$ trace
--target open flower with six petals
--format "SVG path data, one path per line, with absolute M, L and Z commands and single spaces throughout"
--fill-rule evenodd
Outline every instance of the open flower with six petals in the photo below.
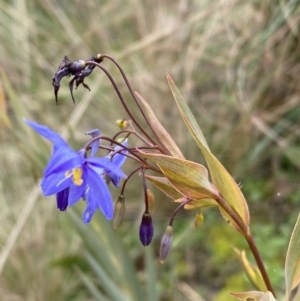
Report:
M 39 134 L 53 143 L 53 153 L 45 169 L 41 185 L 42 190 L 45 196 L 56 194 L 57 198 L 57 205 L 60 210 L 65 210 L 68 206 L 72 206 L 83 197 L 87 202 L 87 207 L 84 213 L 83 218 L 84 222 L 88 223 L 91 219 L 96 209 L 99 208 L 108 220 L 113 218 L 113 204 L 111 195 L 104 178 L 106 174 L 111 178 L 114 184 L 118 184 L 121 178 L 127 177 L 120 168 L 126 158 L 126 151 L 122 151 L 122 154 L 118 153 L 111 158 L 110 155 L 101 158 L 97 157 L 87 157 L 85 148 L 78 152 L 74 151 L 60 135 L 47 127 L 25 119 L 25 122 Z

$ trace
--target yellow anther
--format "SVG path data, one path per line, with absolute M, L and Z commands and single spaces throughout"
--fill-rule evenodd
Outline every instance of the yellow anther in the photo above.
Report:
M 78 186 L 82 185 L 83 181 L 81 177 L 82 177 L 82 169 L 80 168 L 74 168 L 73 171 L 73 179 L 72 179 L 75 185 Z

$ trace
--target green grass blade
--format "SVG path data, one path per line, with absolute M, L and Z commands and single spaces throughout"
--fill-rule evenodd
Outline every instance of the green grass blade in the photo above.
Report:
M 85 257 L 91 268 L 95 273 L 100 281 L 104 291 L 105 291 L 110 298 L 110 300 L 121 301 L 129 301 L 129 300 L 119 288 L 119 286 L 110 278 L 108 276 L 106 272 L 97 261 L 89 252 L 85 252 Z M 115 273 L 118 271 L 114 271 Z
M 151 247 L 146 247 L 144 252 L 146 261 L 147 281 L 147 296 L 148 301 L 159 301 L 159 299 L 157 291 L 157 284 L 155 270 L 154 260 L 152 252 L 153 252 Z
M 93 282 L 93 281 L 91 278 L 84 274 L 80 271 L 78 271 L 79 277 L 84 284 L 87 288 L 93 297 L 97 299 L 95 300 L 102 301 L 109 301 L 109 299 L 104 296 Z
M 299 284 L 300 280 L 300 213 L 299 215 L 295 225 L 294 229 L 292 233 L 288 248 L 285 265 L 285 271 L 286 291 L 286 300 L 289 300 L 288 299 L 293 288 L 294 288 Z

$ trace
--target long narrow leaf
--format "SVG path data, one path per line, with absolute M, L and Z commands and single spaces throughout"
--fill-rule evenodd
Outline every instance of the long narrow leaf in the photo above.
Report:
M 294 229 L 292 233 L 288 248 L 285 265 L 285 271 L 286 291 L 286 300 L 289 300 L 288 299 L 293 288 L 294 288 L 299 284 L 300 280 L 300 213 L 299 215 L 295 225 Z
M 95 259 L 89 252 L 85 252 L 85 256 L 91 268 L 95 273 L 101 282 L 102 286 L 104 290 L 110 298 L 110 300 L 121 301 L 127 301 L 129 300 L 116 284 L 113 280 L 109 278 L 107 274 Z
M 153 264 L 155 261 L 153 257 L 153 252 L 151 247 L 147 247 L 149 248 L 145 248 L 145 252 L 144 252 L 146 264 L 147 278 L 147 300 L 150 301 L 159 301 L 157 287 L 157 282 L 155 270 L 155 265 Z
M 142 290 L 132 263 L 127 251 L 121 242 L 117 233 L 113 228 L 110 222 L 109 222 L 100 214 L 96 214 L 94 217 L 95 222 L 91 225 L 84 225 L 80 217 L 72 210 L 68 210 L 69 213 L 75 223 L 77 229 L 84 243 L 84 247 L 95 259 L 109 278 L 115 283 L 122 283 L 122 286 L 126 287 L 126 291 L 130 291 L 135 300 L 141 300 L 143 296 Z M 96 230 L 91 226 L 95 224 Z
M 169 197 L 175 201 L 175 202 L 179 203 L 183 201 L 186 201 L 186 197 L 183 197 L 183 195 L 177 191 L 166 177 L 161 177 L 145 175 L 145 178 L 151 182 L 151 183 L 157 187 Z M 218 204 L 215 200 L 211 199 L 195 199 L 190 202 L 183 207 L 188 210 L 189 209 L 201 208 L 214 206 L 218 206 Z
M 158 136 L 173 156 L 180 158 L 184 158 L 180 150 L 172 138 L 157 118 L 156 116 L 147 102 L 137 93 L 136 94 L 145 108 L 149 121 L 153 129 Z
M 183 119 L 195 140 L 202 152 L 208 165 L 212 180 L 213 183 L 228 203 L 240 216 L 247 227 L 249 226 L 250 218 L 249 213 L 248 206 L 244 197 L 240 189 L 233 179 L 224 167 L 218 160 L 210 151 L 208 145 L 198 124 L 192 113 L 187 105 L 183 99 L 180 93 L 172 79 L 169 73 L 167 76 L 168 82 Z M 234 228 L 235 224 L 221 211 L 225 218 L 225 219 L 229 221 Z
M 167 195 L 169 197 L 174 200 L 181 198 L 183 195 L 175 189 L 168 179 L 165 177 L 161 177 L 155 176 L 145 175 L 145 178 Z
M 81 280 L 87 288 L 93 297 L 97 299 L 95 300 L 102 301 L 109 301 L 100 291 L 94 283 L 92 279 L 91 278 L 80 271 L 78 273 Z

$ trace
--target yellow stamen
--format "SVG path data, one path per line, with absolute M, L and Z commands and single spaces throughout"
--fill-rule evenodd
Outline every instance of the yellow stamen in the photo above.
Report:
M 83 172 L 81 168 L 75 168 L 71 171 L 73 171 L 73 179 L 72 179 L 75 185 L 78 186 L 82 185 L 83 181 L 81 177 L 82 177 L 82 174 Z

